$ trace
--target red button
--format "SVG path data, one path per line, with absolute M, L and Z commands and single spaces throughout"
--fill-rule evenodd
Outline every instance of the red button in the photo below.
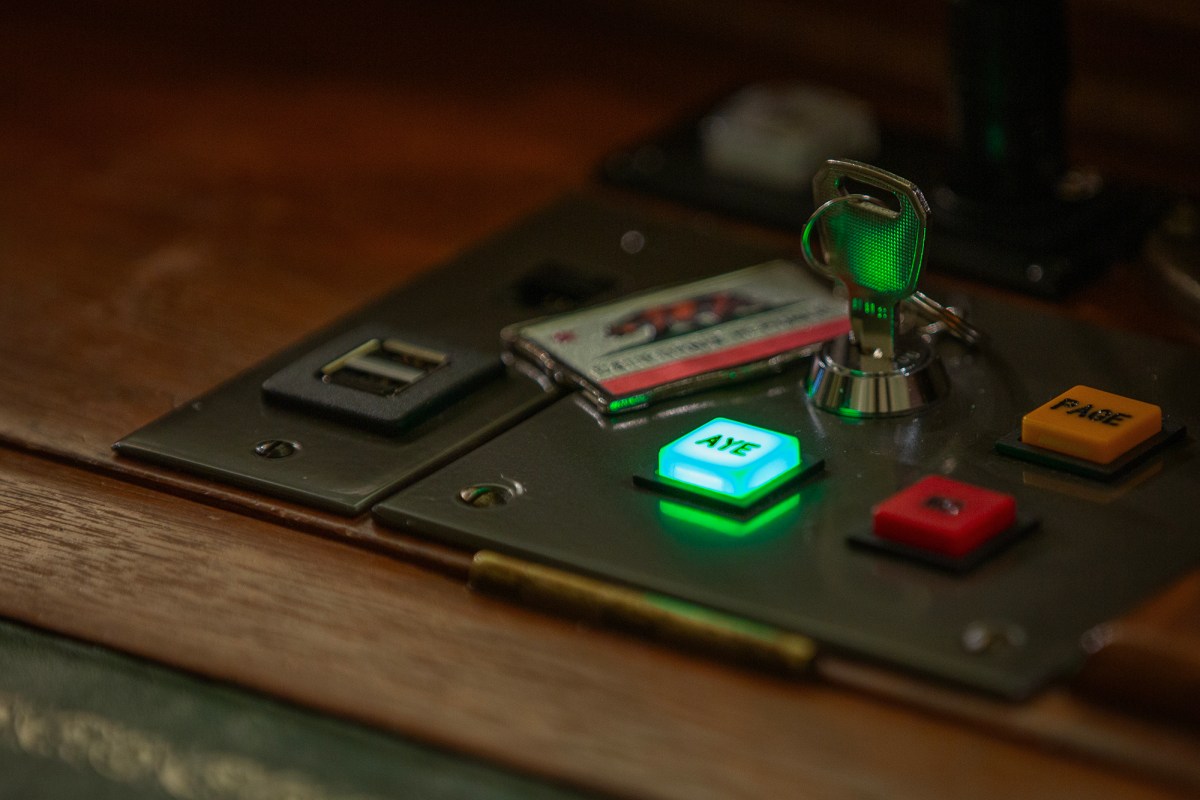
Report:
M 1009 495 L 939 476 L 928 476 L 883 501 L 873 509 L 873 533 L 879 538 L 955 558 L 964 556 L 1014 524 L 1016 515 L 1015 499 Z

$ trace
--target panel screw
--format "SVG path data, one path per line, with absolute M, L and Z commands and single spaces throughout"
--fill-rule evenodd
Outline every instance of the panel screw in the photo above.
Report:
M 459 500 L 475 508 L 487 508 L 506 504 L 512 498 L 512 491 L 503 486 L 488 484 L 481 484 L 464 488 L 458 494 Z
M 644 249 L 646 242 L 644 234 L 637 230 L 629 230 L 622 235 L 620 241 L 620 247 L 627 254 L 634 255 L 640 252 Z
M 964 628 L 961 638 L 962 647 L 969 653 L 978 655 L 997 649 L 1023 647 L 1026 642 L 1026 634 L 1023 628 L 1013 623 L 992 621 L 973 621 Z
M 256 444 L 254 448 L 255 454 L 261 457 L 271 459 L 280 459 L 289 457 L 296 453 L 300 448 L 299 443 L 280 439 L 272 439 L 262 441 Z

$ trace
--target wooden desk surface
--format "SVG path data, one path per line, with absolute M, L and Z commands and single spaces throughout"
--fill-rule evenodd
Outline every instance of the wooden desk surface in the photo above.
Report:
M 463 581 L 467 554 L 377 528 L 114 459 L 111 442 L 365 301 L 587 181 L 602 155 L 745 79 L 796 75 L 840 82 L 877 102 L 886 121 L 937 130 L 942 109 L 939 3 L 928 0 L 869 41 L 903 66 L 883 76 L 842 69 L 840 51 L 820 36 L 888 9 L 881 2 L 841 11 L 755 3 L 719 38 L 708 3 L 683 12 L 672 3 L 532 7 L 523 14 L 482 4 L 356 5 L 351 12 L 277 4 L 194 4 L 164 10 L 151 3 L 4 10 L 0 36 L 0 615 L 112 647 L 570 785 L 642 797 L 1164 796 L 1200 789 L 1200 738 L 1195 729 L 1118 714 L 1063 688 L 1022 707 L 1004 706 L 848 663 L 828 662 L 819 681 L 798 684 L 707 661 L 615 633 L 586 628 L 471 594 Z M 1135 86 L 1087 52 L 1076 148 L 1111 172 L 1176 188 L 1195 184 L 1200 167 L 1181 158 L 1195 129 L 1194 69 Z M 1065 304 L 1063 313 L 1198 343 L 1198 329 L 1167 313 L 1137 264 L 1124 264 Z M 1124 623 L 1160 644 L 1167 633 L 1192 658 L 1200 579 L 1195 576 Z M 1145 30 L 1183 39 L 1200 28 L 1187 8 L 1138 15 L 1137 3 L 1117 3 L 1078 36 L 1093 45 L 1136 18 Z M 788 48 L 804 31 L 765 37 L 771 11 L 816 33 L 808 49 Z M 1145 125 L 1132 112 L 1100 113 L 1117 90 L 1145 101 Z M 1134 69 L 1153 45 L 1135 39 Z M 367 540 L 374 550 L 346 546 L 345 537 Z M 1079 2 L 1075 18 L 1097 8 Z

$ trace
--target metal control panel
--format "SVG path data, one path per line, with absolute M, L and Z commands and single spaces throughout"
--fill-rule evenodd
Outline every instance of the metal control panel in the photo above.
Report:
M 567 397 L 499 438 L 375 507 L 379 520 L 469 547 L 496 550 L 673 596 L 813 637 L 827 646 L 1018 699 L 1074 669 L 1084 658 L 1084 635 L 1200 563 L 1200 464 L 1190 443 L 1174 445 L 1119 482 L 1105 484 L 996 453 L 995 442 L 1020 424 L 1021 416 L 1075 381 L 1101 384 L 1195 418 L 1196 404 L 1187 383 L 1196 354 L 1139 337 L 1117 335 L 999 304 L 976 301 L 972 318 L 994 336 L 991 350 L 972 354 L 955 345 L 944 348 L 953 390 L 942 402 L 912 417 L 855 421 L 812 408 L 805 396 L 802 373 L 713 392 L 619 419 L 600 418 L 578 399 Z M 652 469 L 659 448 L 713 417 L 727 417 L 797 436 L 803 452 L 825 458 L 825 473 L 800 485 L 761 516 L 747 520 L 700 508 L 634 485 L 633 475 Z M 854 546 L 851 537 L 871 530 L 871 506 L 931 473 L 1012 494 L 1022 515 L 1039 519 L 1039 526 L 971 570 L 960 573 Z M 508 486 L 513 494 L 505 504 L 478 509 L 460 501 L 460 490 L 479 483 Z
M 353 464 L 385 476 L 343 509 L 347 514 L 372 509 L 379 523 L 463 547 L 489 549 L 814 637 L 821 646 L 1013 698 L 1026 696 L 1080 664 L 1088 629 L 1125 611 L 1200 563 L 1200 466 L 1193 440 L 1183 433 L 1117 480 L 1103 481 L 999 453 L 995 444 L 1020 428 L 1021 416 L 1080 383 L 1160 406 L 1172 429 L 1200 427 L 1200 406 L 1191 387 L 1196 352 L 1132 335 L 1102 330 L 983 298 L 943 298 L 969 307 L 970 321 L 989 334 L 989 345 L 975 350 L 946 337 L 934 345 L 950 379 L 946 394 L 910 416 L 864 419 L 819 410 L 809 401 L 804 363 L 769 377 L 711 388 L 631 412 L 608 416 L 572 392 L 553 393 L 512 366 L 402 433 L 389 435 L 310 408 L 275 404 L 261 392 L 264 380 L 368 322 L 397 326 L 430 339 L 444 355 L 459 341 L 475 350 L 500 349 L 499 329 L 520 320 L 650 287 L 743 268 L 779 255 L 775 250 L 725 234 L 708 218 L 657 220 L 597 201 L 576 199 L 549 210 L 330 330 L 120 442 L 121 452 L 328 507 L 320 493 L 342 479 L 338 464 Z M 1012 496 L 1021 518 L 1037 522 L 977 563 L 957 571 L 856 544 L 854 538 L 871 531 L 872 506 L 928 475 L 939 475 Z M 752 513 L 690 502 L 634 477 L 655 472 L 663 448 L 718 418 L 746 425 L 705 445 L 743 454 L 757 451 L 736 431 L 762 429 L 795 438 L 804 463 L 823 462 L 823 468 L 783 484 Z M 316 430 L 336 458 L 307 473 L 306 495 L 269 475 L 276 464 L 251 452 L 260 433 L 301 438 Z M 527 302 L 530 276 L 555 275 L 568 276 L 543 305 Z M 491 488 L 497 503 L 467 503 L 473 492 Z M 562 299 L 581 284 L 596 291 Z
M 770 259 L 779 251 L 711 230 L 720 226 L 707 218 L 684 224 L 652 220 L 631 210 L 575 197 L 559 203 L 330 326 L 118 441 L 114 448 L 122 454 L 349 516 L 365 513 L 373 503 L 482 443 L 552 401 L 557 394 L 548 381 L 526 369 L 501 365 L 500 331 L 505 325 L 703 274 L 718 274 Z M 412 372 L 411 386 L 389 398 L 380 395 L 406 379 L 397 367 Z M 391 349 L 404 358 L 417 366 L 381 359 Z

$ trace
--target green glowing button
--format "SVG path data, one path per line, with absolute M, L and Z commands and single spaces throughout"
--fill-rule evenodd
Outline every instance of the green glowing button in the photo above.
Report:
M 693 491 L 737 500 L 762 495 L 781 483 L 795 476 L 801 462 L 799 442 L 795 437 L 728 419 L 718 417 L 667 445 L 659 451 L 658 476 L 685 486 Z

